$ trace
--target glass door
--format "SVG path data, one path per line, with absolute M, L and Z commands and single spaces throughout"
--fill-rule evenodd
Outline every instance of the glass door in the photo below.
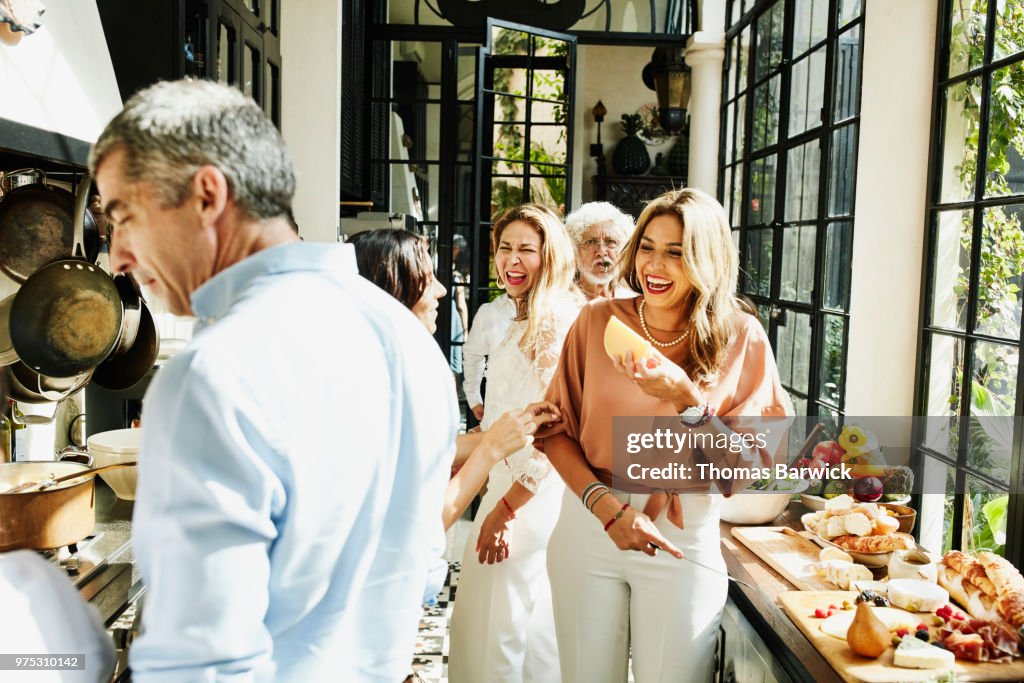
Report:
M 470 271 L 470 311 L 498 295 L 489 245 L 492 222 L 506 209 L 522 203 L 533 202 L 548 206 L 561 216 L 569 210 L 569 187 L 572 175 L 572 135 L 575 47 L 575 36 L 490 19 L 487 26 L 486 43 L 479 51 L 477 73 L 476 160 L 479 197 L 475 203 L 474 227 L 469 246 L 473 258 Z

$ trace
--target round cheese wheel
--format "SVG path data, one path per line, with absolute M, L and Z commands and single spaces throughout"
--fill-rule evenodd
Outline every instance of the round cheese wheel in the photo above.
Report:
M 873 614 L 881 620 L 890 631 L 894 631 L 900 628 L 906 628 L 910 631 L 914 631 L 916 626 L 921 620 L 921 616 L 902 609 L 887 607 L 872 607 Z M 845 610 L 838 612 L 822 621 L 820 628 L 826 634 L 845 641 L 847 636 L 847 631 L 853 620 L 856 610 Z

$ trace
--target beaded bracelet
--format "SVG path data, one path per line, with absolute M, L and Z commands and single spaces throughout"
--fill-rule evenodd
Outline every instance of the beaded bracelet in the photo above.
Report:
M 621 518 L 626 510 L 630 507 L 630 503 L 626 503 L 604 526 L 604 531 L 607 531 L 617 520 Z
M 507 509 L 510 515 L 510 519 L 516 519 L 516 513 L 515 511 L 504 497 L 500 499 Z
M 593 512 L 595 506 L 599 499 L 604 495 L 610 493 L 610 489 L 606 487 L 597 493 L 587 505 L 588 511 Z

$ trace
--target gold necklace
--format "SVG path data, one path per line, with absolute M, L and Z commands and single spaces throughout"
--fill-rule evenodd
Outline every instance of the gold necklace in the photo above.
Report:
M 685 331 L 681 336 L 674 340 L 669 342 L 662 342 L 654 338 L 649 331 L 645 320 L 644 313 L 645 299 L 642 296 L 638 305 L 638 314 L 641 327 L 648 340 L 656 346 L 663 348 L 675 346 L 685 340 L 689 334 L 689 330 Z

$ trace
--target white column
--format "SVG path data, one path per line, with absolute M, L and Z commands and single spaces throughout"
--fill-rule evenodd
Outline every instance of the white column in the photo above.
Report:
M 848 415 L 912 415 L 918 339 L 922 257 L 926 215 L 926 201 L 936 27 L 936 16 L 934 0 L 868 0 L 865 11 L 864 48 L 853 248 L 852 252 L 849 348 L 846 377 L 846 411 Z
M 291 154 L 297 175 L 297 185 L 293 208 L 302 237 L 307 241 L 332 242 L 337 241 L 338 201 L 340 188 L 341 0 L 293 0 L 282 4 L 281 30 L 282 76 L 282 135 Z
M 690 121 L 688 186 L 700 189 L 716 197 L 717 190 L 722 72 L 725 54 L 723 33 L 719 32 L 698 31 L 690 37 L 685 55 L 686 63 L 692 68 L 689 113 Z

